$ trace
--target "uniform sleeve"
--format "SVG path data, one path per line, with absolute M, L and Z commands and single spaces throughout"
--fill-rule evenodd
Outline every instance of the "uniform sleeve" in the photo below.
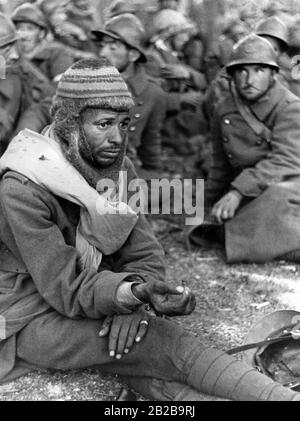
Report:
M 257 163 L 255 167 L 246 169 L 232 182 L 232 186 L 239 191 L 245 196 L 252 197 L 257 197 L 267 188 L 274 184 L 284 181 L 291 177 L 300 175 L 300 121 L 299 117 L 300 113 L 300 101 L 288 102 L 286 107 L 277 113 L 275 124 L 272 131 L 271 144 L 271 149 L 266 158 Z
M 142 134 L 140 147 L 138 149 L 138 154 L 143 164 L 146 169 L 157 169 L 161 168 L 161 131 L 163 123 L 165 118 L 166 108 L 166 97 L 162 91 L 157 89 L 157 93 L 152 104 L 152 110 Z
M 127 314 L 132 312 L 119 303 L 117 297 L 117 291 L 122 282 L 135 274 L 125 272 L 117 273 L 106 270 L 99 272 L 93 269 L 80 270 L 77 264 L 77 252 L 75 248 L 67 244 L 58 225 L 54 221 L 57 210 L 49 199 L 49 194 L 30 182 L 24 183 L 12 178 L 7 178 L 2 183 L 0 191 L 0 202 L 4 216 L 10 228 L 15 244 L 15 250 L 11 250 L 14 254 L 21 257 L 38 291 L 48 304 L 59 313 L 70 318 L 86 317 L 96 319 L 115 314 Z
M 212 142 L 212 151 L 211 166 L 209 172 L 208 179 L 205 188 L 205 205 L 210 206 L 214 204 L 229 188 L 232 180 L 232 170 L 231 166 L 228 161 L 227 157 L 224 151 L 222 138 L 221 127 L 219 123 L 220 118 L 216 112 L 213 117 L 212 126 L 212 130 L 211 134 Z
M 21 86 L 20 81 L 16 78 L 12 78 L 8 77 L 8 78 L 4 80 L 0 80 L 0 145 L 0 149 L 2 153 L 5 150 L 14 130 L 15 123 L 17 119 L 20 108 L 21 90 Z
M 48 125 L 51 123 L 50 109 L 52 104 L 52 97 L 48 96 L 42 100 L 38 103 L 34 103 L 27 109 L 21 115 L 15 130 L 15 135 L 20 131 L 26 128 L 39 133 Z
M 193 88 L 200 91 L 205 91 L 205 90 L 207 87 L 207 82 L 206 78 L 204 74 L 193 69 L 194 68 L 189 68 L 190 72 L 190 77 L 192 84 L 192 88 Z

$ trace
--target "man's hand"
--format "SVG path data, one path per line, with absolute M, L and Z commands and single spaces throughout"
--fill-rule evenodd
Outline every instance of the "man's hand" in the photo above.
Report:
M 232 190 L 221 198 L 213 207 L 211 214 L 216 218 L 219 223 L 221 223 L 225 220 L 231 219 L 235 214 L 242 200 L 243 196 L 236 190 Z
M 180 94 L 180 100 L 181 104 L 190 105 L 196 108 L 201 106 L 203 98 L 203 94 L 201 92 L 192 90 L 190 90 L 186 92 Z
M 185 66 L 180 64 L 168 64 L 170 65 L 166 65 L 161 68 L 161 76 L 167 79 L 181 79 L 186 80 L 190 78 L 190 73 L 189 69 Z
M 170 286 L 164 282 L 158 281 L 149 281 L 149 282 L 133 285 L 132 290 L 133 294 L 139 299 L 144 302 L 150 303 L 159 314 L 170 316 L 178 316 L 190 314 L 194 309 L 196 305 L 195 297 L 189 288 L 181 286 L 175 288 Z
M 98 336 L 104 337 L 109 335 L 109 342 L 108 347 L 110 356 L 120 360 L 123 355 L 129 353 L 135 343 L 139 343 L 146 335 L 149 323 L 150 315 L 143 311 L 139 311 L 129 315 L 122 315 L 108 316 L 104 321 Z

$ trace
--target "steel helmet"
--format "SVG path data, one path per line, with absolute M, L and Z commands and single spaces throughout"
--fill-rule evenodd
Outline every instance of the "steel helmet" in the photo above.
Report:
M 6 15 L 2 13 L 0 13 L 0 47 L 3 47 L 18 40 L 18 35 L 15 26 L 10 18 Z
M 154 36 L 161 35 L 165 38 L 172 36 L 184 31 L 191 31 L 195 30 L 195 25 L 191 22 L 181 13 L 172 9 L 164 9 L 158 12 L 153 21 L 153 32 Z
M 298 20 L 290 30 L 289 39 L 289 46 L 294 49 L 300 49 L 300 23 Z
M 279 18 L 277 16 L 273 16 L 266 19 L 265 19 L 259 23 L 255 31 L 257 35 L 264 36 L 268 36 L 273 37 L 279 40 L 282 44 L 285 50 L 289 49 L 288 48 L 288 28 L 286 24 Z
M 268 41 L 261 37 L 255 34 L 251 34 L 244 38 L 234 45 L 228 64 L 226 66 L 226 70 L 230 73 L 232 72 L 233 68 L 239 65 L 250 64 L 263 64 L 275 68 L 278 72 L 279 68 L 277 62 L 277 58 L 276 53 L 272 46 Z
M 142 23 L 139 18 L 132 14 L 128 13 L 125 13 L 114 17 L 107 21 L 103 29 L 97 29 L 90 31 L 94 36 L 96 40 L 100 40 L 105 35 L 120 41 L 137 50 L 141 53 L 141 61 L 146 62 L 147 60 L 145 52 L 143 47 L 145 42 L 146 36 Z
M 249 344 L 264 341 L 266 342 L 262 345 L 254 347 L 243 352 L 243 360 L 255 367 L 276 381 L 295 390 L 299 390 L 300 386 L 300 312 L 289 310 L 281 310 L 270 313 L 262 318 L 262 319 L 252 326 L 245 339 L 243 344 Z
M 37 6 L 30 3 L 24 3 L 15 9 L 11 16 L 12 21 L 16 24 L 16 23 L 21 22 L 28 22 L 36 25 L 46 30 L 48 29 L 47 21 L 46 18 L 42 12 Z

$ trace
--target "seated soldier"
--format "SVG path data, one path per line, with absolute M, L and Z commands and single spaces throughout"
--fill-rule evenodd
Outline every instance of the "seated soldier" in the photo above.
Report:
M 129 123 L 129 111 L 133 104 L 132 96 L 116 68 L 103 60 L 81 60 L 65 72 L 59 83 L 53 105 L 53 124 L 43 131 L 43 135 L 27 130 L 20 132 L 13 140 L 0 161 L 1 180 L 0 187 L 0 236 L 3 243 L 0 250 L 0 314 L 6 328 L 0 330 L 0 378 L 2 383 L 36 368 L 71 369 L 95 366 L 103 372 L 121 375 L 127 383 L 147 397 L 162 400 L 196 400 L 200 392 L 235 400 L 300 400 L 300 395 L 279 384 L 247 365 L 220 351 L 204 347 L 200 340 L 184 330 L 179 324 L 156 316 L 149 309 L 150 305 L 158 314 L 175 315 L 191 314 L 195 306 L 195 297 L 187 287 L 169 287 L 164 281 L 164 256 L 143 215 L 138 213 L 123 200 L 127 189 L 125 175 L 129 182 L 135 175 L 132 164 L 124 155 L 127 128 Z M 106 195 L 103 180 L 108 178 L 115 183 Z
M 220 239 L 224 230 L 227 262 L 265 262 L 276 258 L 299 259 L 300 239 L 299 223 L 300 209 L 299 193 L 300 173 L 300 123 L 298 118 L 300 111 L 300 100 L 275 78 L 279 69 L 275 51 L 267 40 L 256 35 L 250 35 L 236 44 L 230 60 L 226 67 L 228 73 L 231 77 L 229 93 L 217 107 L 212 124 L 212 161 L 205 193 L 206 205 L 208 209 L 212 207 L 210 216 L 221 226 L 213 228 L 209 222 L 192 230 L 189 234 L 190 240 L 202 245 L 204 240 Z
M 50 114 L 51 100 L 52 96 L 55 92 L 46 76 L 45 76 L 33 65 L 24 57 L 18 44 L 18 36 L 15 26 L 9 17 L 0 13 L 0 55 L 5 59 L 5 77 L 0 80 L 0 157 L 14 133 L 26 127 L 36 131 L 42 130 L 45 125 L 49 124 L 50 120 Z
M 162 165 L 161 160 L 161 129 L 165 118 L 166 96 L 164 92 L 154 78 L 147 75 L 143 65 L 147 60 L 143 47 L 145 35 L 141 21 L 134 14 L 125 13 L 108 20 L 103 30 L 93 30 L 92 33 L 96 38 L 96 42 L 99 48 L 99 55 L 108 59 L 121 73 L 127 84 L 134 98 L 135 106 L 131 109 L 130 114 L 131 121 L 128 130 L 129 134 L 128 139 L 128 147 L 127 154 L 134 162 L 138 173 L 140 167 L 146 170 L 160 170 Z
M 73 64 L 73 59 L 63 45 L 56 42 L 51 42 L 47 40 L 48 26 L 46 18 L 37 6 L 29 3 L 25 3 L 16 8 L 11 17 L 16 27 L 20 41 L 20 45 L 24 56 L 29 60 L 45 74 L 50 81 L 57 82 L 62 73 Z
M 147 72 L 162 81 L 162 86 L 167 93 L 167 117 L 163 127 L 162 136 L 164 143 L 174 148 L 180 155 L 185 154 L 193 154 L 194 152 L 189 143 L 189 139 L 202 133 L 205 129 L 205 125 L 201 113 L 201 109 L 203 94 L 207 86 L 205 75 L 186 64 L 185 47 L 195 33 L 195 25 L 190 21 L 181 13 L 177 11 L 169 9 L 162 9 L 155 17 L 153 24 L 153 31 L 154 33 L 149 42 L 149 46 L 147 50 L 148 60 L 146 64 Z

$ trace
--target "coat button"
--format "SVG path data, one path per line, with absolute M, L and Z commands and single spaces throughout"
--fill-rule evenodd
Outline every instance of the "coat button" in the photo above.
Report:
M 141 116 L 141 114 L 138 113 L 133 116 L 137 119 L 139 119 Z
M 229 119 L 224 119 L 224 124 L 229 125 L 231 123 Z
M 129 129 L 130 132 L 134 132 L 136 129 L 136 127 L 135 126 L 131 126 Z
M 228 143 L 229 141 L 230 140 L 226 137 L 224 137 L 223 140 L 223 142 Z
M 141 106 L 142 105 L 145 103 L 142 101 L 138 101 L 137 104 Z
M 232 159 L 233 158 L 232 154 L 229 154 L 227 155 L 228 159 Z
M 262 145 L 262 140 L 257 140 L 256 143 L 256 145 Z

